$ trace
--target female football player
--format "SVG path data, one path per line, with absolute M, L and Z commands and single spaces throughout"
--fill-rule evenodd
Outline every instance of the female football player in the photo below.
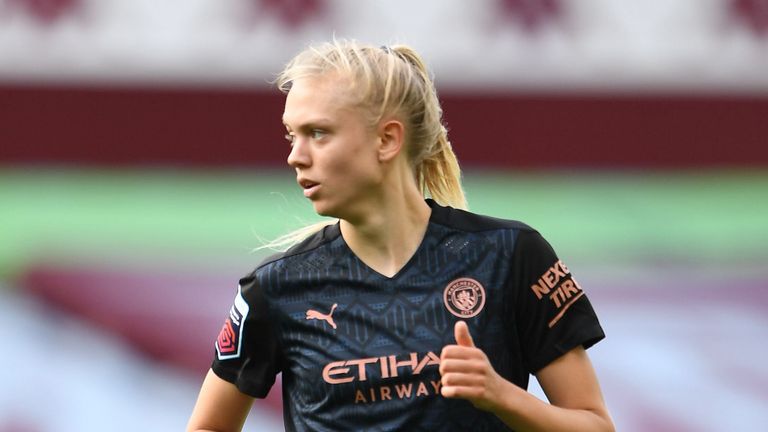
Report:
M 293 244 L 284 252 L 267 259 L 240 281 L 235 300 L 215 345 L 215 357 L 189 422 L 188 430 L 240 431 L 254 399 L 266 397 L 278 373 L 282 373 L 285 428 L 292 431 L 605 431 L 615 430 L 586 350 L 605 336 L 583 289 L 539 233 L 523 223 L 477 215 L 467 211 L 458 164 L 448 140 L 433 82 L 420 56 L 407 46 L 375 47 L 348 41 L 336 41 L 308 48 L 293 59 L 278 77 L 279 88 L 287 94 L 283 118 L 290 147 L 287 163 L 296 171 L 297 183 L 318 214 L 334 219 L 282 240 Z M 548 398 L 548 404 L 525 391 L 531 374 L 535 375 Z

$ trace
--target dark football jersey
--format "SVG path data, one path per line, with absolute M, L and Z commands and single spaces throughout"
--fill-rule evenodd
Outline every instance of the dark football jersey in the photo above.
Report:
M 266 397 L 278 373 L 282 372 L 285 428 L 290 431 L 489 431 L 510 430 L 496 417 L 464 400 L 443 398 L 440 394 L 439 356 L 444 345 L 454 344 L 454 323 L 465 319 L 477 347 L 484 350 L 498 374 L 526 389 L 530 375 L 578 345 L 589 347 L 605 335 L 587 298 L 569 270 L 539 233 L 523 223 L 492 218 L 441 206 L 428 199 L 432 212 L 424 239 L 413 256 L 395 276 L 387 277 L 366 266 L 346 245 L 338 224 L 329 226 L 284 253 L 268 259 L 241 281 L 235 301 L 218 339 L 212 369 L 221 378 L 235 384 L 242 392 L 257 397 Z

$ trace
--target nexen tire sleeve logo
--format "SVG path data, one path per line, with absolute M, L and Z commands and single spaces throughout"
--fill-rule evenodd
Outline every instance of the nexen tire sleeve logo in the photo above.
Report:
M 534 284 L 531 285 L 531 289 L 539 301 L 543 301 L 545 298 L 551 301 L 551 305 L 557 314 L 548 322 L 548 327 L 551 328 L 562 318 L 567 310 L 580 298 L 584 295 L 583 289 L 572 276 L 567 266 L 561 260 L 557 260 Z
M 238 292 L 235 298 L 234 303 L 230 310 L 229 316 L 226 320 L 219 334 L 215 344 L 218 360 L 222 360 L 238 358 L 241 352 L 243 330 L 244 328 L 243 322 L 249 311 L 249 307 L 242 295 L 242 288 L 238 285 Z

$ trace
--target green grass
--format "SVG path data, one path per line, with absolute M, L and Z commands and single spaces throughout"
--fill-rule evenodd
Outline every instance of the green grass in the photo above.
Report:
M 250 251 L 260 244 L 258 236 L 268 239 L 317 219 L 307 201 L 301 196 L 289 170 L 199 171 L 165 169 L 127 170 L 22 169 L 0 168 L 0 278 L 14 276 L 30 263 L 39 260 L 113 261 L 141 263 L 170 262 L 218 266 L 246 267 L 261 256 Z M 563 256 L 572 262 L 676 261 L 714 263 L 764 260 L 768 255 L 768 172 L 640 173 L 563 172 L 514 174 L 470 171 L 465 176 L 465 184 L 472 210 L 490 215 L 521 220 L 540 230 Z
M 599 173 L 512 176 L 499 174 L 468 177 L 467 188 L 474 208 L 492 214 L 511 215 L 535 226 L 562 252 L 589 261 L 640 259 L 658 261 L 667 260 L 732 262 L 742 260 L 759 260 L 768 256 L 765 245 L 768 240 L 768 172 L 711 172 L 702 174 L 684 173 Z

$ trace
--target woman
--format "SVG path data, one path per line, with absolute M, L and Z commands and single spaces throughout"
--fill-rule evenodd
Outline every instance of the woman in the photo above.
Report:
M 283 373 L 284 422 L 287 430 L 524 431 L 613 431 L 613 426 L 585 348 L 605 337 L 591 306 L 566 266 L 537 232 L 523 223 L 466 213 L 458 164 L 446 136 L 441 110 L 432 81 L 419 55 L 406 46 L 377 48 L 348 41 L 337 41 L 304 50 L 289 63 L 277 81 L 287 96 L 283 118 L 291 148 L 287 163 L 296 170 L 298 183 L 318 214 L 337 218 L 338 222 L 311 227 L 311 233 L 287 250 L 266 260 L 241 281 L 235 301 L 216 344 L 216 355 L 189 423 L 188 430 L 240 431 L 254 398 L 265 397 L 279 372 Z M 546 403 L 525 392 L 530 374 L 535 374 L 551 404 Z

